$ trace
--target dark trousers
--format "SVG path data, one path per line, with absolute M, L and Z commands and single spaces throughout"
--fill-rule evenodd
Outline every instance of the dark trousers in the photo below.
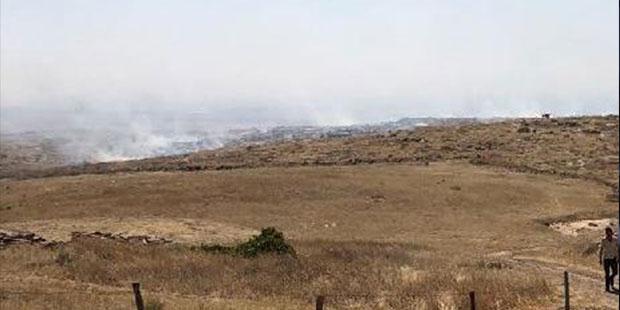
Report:
M 611 286 L 613 286 L 614 280 L 613 282 L 614 278 L 618 273 L 618 263 L 616 259 L 604 259 L 603 264 L 604 269 L 605 273 L 605 287 L 609 290 Z

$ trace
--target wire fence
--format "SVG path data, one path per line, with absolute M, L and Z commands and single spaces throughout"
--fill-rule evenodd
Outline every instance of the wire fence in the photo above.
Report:
M 328 293 L 320 293 L 310 298 L 313 302 L 317 310 L 322 310 L 327 303 L 338 304 L 338 301 L 349 300 L 363 300 L 367 301 L 372 300 L 390 299 L 411 300 L 411 301 L 434 297 L 446 296 L 447 292 L 424 292 L 419 294 L 386 293 L 372 294 L 350 294 Z M 92 295 L 91 292 L 75 290 L 73 291 L 19 291 L 0 289 L 0 301 L 7 298 L 8 295 L 17 296 L 59 296 L 71 294 L 85 294 Z M 132 283 L 132 290 L 119 289 L 118 291 L 98 292 L 100 296 L 102 292 L 106 295 L 134 295 L 134 304 L 137 310 L 145 310 L 139 283 Z M 571 309 L 570 302 L 570 275 L 566 270 L 563 275 L 563 280 L 561 285 L 563 286 L 564 309 L 567 310 Z M 472 310 L 476 310 L 476 291 L 471 291 L 467 295 L 455 296 L 459 299 L 467 300 Z

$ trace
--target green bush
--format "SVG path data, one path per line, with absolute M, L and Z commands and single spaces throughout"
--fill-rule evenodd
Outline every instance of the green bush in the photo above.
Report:
M 294 256 L 295 252 L 291 246 L 285 242 L 282 232 L 277 231 L 274 227 L 267 227 L 269 228 L 264 228 L 258 236 L 254 236 L 246 242 L 241 244 L 236 247 L 236 254 L 246 257 L 253 257 L 259 254 L 264 253 L 290 254 Z
M 295 257 L 296 255 L 294 250 L 284 239 L 283 233 L 278 231 L 273 227 L 268 227 L 262 229 L 260 234 L 251 237 L 248 241 L 232 247 L 228 247 L 220 245 L 201 245 L 201 249 L 207 252 L 223 254 L 229 254 L 241 256 L 248 258 L 257 256 L 260 254 L 266 253 L 287 254 Z

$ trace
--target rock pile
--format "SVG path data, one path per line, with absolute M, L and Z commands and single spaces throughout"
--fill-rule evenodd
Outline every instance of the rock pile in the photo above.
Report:
M 51 246 L 58 244 L 57 242 L 53 241 L 49 241 L 42 237 L 35 234 L 31 232 L 15 231 L 10 231 L 0 230 L 0 248 L 13 244 L 37 244 L 42 245 L 46 247 Z
M 89 238 L 113 240 L 135 244 L 164 244 L 171 243 L 173 240 L 161 237 L 149 235 L 126 235 L 100 232 L 96 231 L 97 232 L 73 232 L 71 235 L 71 241 L 72 241 L 82 238 Z M 0 230 L 0 248 L 16 244 L 34 244 L 41 245 L 45 247 L 50 247 L 62 244 L 64 242 L 58 241 L 48 240 L 31 232 L 23 231 Z
M 162 244 L 171 243 L 173 240 L 161 237 L 149 235 L 127 235 L 108 233 L 101 232 L 95 231 L 97 232 L 73 232 L 71 235 L 71 241 L 76 240 L 82 238 L 87 238 L 104 239 L 120 241 L 126 242 L 134 244 Z

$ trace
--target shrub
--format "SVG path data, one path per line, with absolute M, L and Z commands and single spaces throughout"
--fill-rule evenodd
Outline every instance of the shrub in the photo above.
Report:
M 296 255 L 294 249 L 284 239 L 283 233 L 272 227 L 268 227 L 262 229 L 260 234 L 251 237 L 248 241 L 233 247 L 229 247 L 220 245 L 201 245 L 201 250 L 208 252 L 222 254 L 229 254 L 242 256 L 247 258 L 251 257 L 255 257 L 261 254 L 266 253 L 287 254 L 295 257 Z
M 254 236 L 246 242 L 238 245 L 235 250 L 236 254 L 246 257 L 254 257 L 262 253 L 267 253 L 271 252 L 279 254 L 290 254 L 295 257 L 295 250 L 288 244 L 284 241 L 283 233 L 278 231 L 272 227 L 267 228 L 264 228 L 258 236 Z

